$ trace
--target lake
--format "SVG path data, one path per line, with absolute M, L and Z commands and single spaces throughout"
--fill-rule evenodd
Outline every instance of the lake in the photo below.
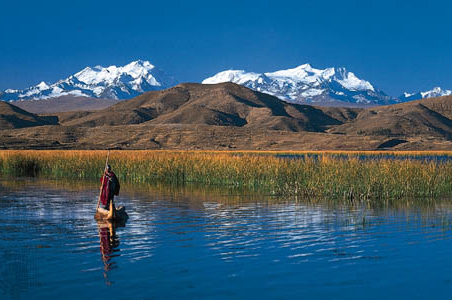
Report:
M 415 161 L 441 163 L 446 163 L 452 161 L 452 156 L 447 154 L 439 155 L 424 155 L 402 154 L 394 154 L 392 153 L 386 154 L 384 152 L 377 154 L 345 154 L 334 153 L 330 154 L 333 158 L 347 160 L 353 158 L 363 161 L 373 160 L 380 161 L 388 160 L 405 161 Z M 286 154 L 274 154 L 272 155 L 279 158 L 290 159 L 304 159 L 308 158 L 318 160 L 322 155 L 313 153 L 307 154 L 295 154 L 297 153 Z
M 155 299 L 182 298 L 203 299 L 260 298 L 361 299 L 400 298 L 420 299 L 445 298 L 452 290 L 452 222 L 452 203 L 450 199 L 400 201 L 375 208 L 368 204 L 356 205 L 341 205 L 326 201 L 275 198 L 264 195 L 228 191 L 220 188 L 207 190 L 197 187 L 138 186 L 124 184 L 116 203 L 126 206 L 130 218 L 124 227 L 115 227 L 96 222 L 93 217 L 98 193 L 97 183 L 27 179 L 0 179 L 0 299 L 39 299 L 43 298 L 70 299 Z

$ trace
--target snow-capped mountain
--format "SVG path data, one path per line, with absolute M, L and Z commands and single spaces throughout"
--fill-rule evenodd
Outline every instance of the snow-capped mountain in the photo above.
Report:
M 426 98 L 452 95 L 452 91 L 436 87 L 429 91 L 414 93 L 407 93 L 397 98 L 389 96 L 382 91 L 376 88 L 368 81 L 358 78 L 354 73 L 342 68 L 335 68 L 317 69 L 308 64 L 304 64 L 292 69 L 261 73 L 248 72 L 241 70 L 230 70 L 224 71 L 202 81 L 203 84 L 214 84 L 224 82 L 233 82 L 258 91 L 276 96 L 283 100 L 294 103 L 321 103 L 326 104 L 330 103 L 360 105 L 380 105 L 391 104 Z M 148 61 L 137 60 L 121 67 L 115 66 L 103 67 L 99 66 L 86 68 L 75 74 L 51 84 L 43 82 L 23 90 L 8 89 L 0 93 L 0 100 L 10 101 L 34 99 L 46 99 L 68 95 L 112 99 L 129 99 L 148 91 L 164 89 L 172 87 L 178 83 L 175 79 L 153 65 Z
M 452 91 L 450 90 L 443 90 L 442 88 L 438 87 L 434 87 L 433 89 L 428 91 L 415 93 L 408 93 L 406 92 L 401 96 L 398 98 L 403 102 L 422 99 L 426 98 L 430 98 L 444 96 L 452 95 Z
M 87 67 L 79 72 L 55 83 L 49 84 L 42 82 L 35 86 L 22 90 L 15 90 L 9 89 L 0 94 L 0 100 L 8 100 L 44 99 L 68 95 L 115 99 L 127 99 L 132 98 L 144 92 L 149 91 L 169 88 L 177 84 L 176 80 L 147 61 L 138 60 L 130 63 L 122 67 L 112 66 L 106 67 L 97 66 L 92 68 Z
M 319 102 L 331 102 L 338 101 L 357 104 L 389 104 L 399 102 L 396 98 L 391 97 L 387 95 L 380 90 L 375 88 L 370 82 L 360 79 L 353 73 L 348 71 L 344 68 L 334 68 L 318 69 L 314 68 L 308 64 L 304 64 L 292 69 L 263 73 L 246 72 L 242 70 L 232 70 L 224 71 L 204 80 L 202 84 L 213 84 L 223 82 L 233 82 L 247 87 L 257 91 L 270 94 L 278 97 L 283 100 L 294 103 Z

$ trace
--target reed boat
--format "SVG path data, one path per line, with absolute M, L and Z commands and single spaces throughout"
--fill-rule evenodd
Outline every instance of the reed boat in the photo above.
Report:
M 117 208 L 114 205 L 112 200 L 110 203 L 110 208 L 111 209 L 107 210 L 101 207 L 98 207 L 96 213 L 94 217 L 97 220 L 113 221 L 120 222 L 125 222 L 128 218 L 128 216 L 123 205 Z

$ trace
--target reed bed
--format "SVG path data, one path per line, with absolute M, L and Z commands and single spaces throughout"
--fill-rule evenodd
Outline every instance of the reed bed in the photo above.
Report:
M 432 197 L 452 195 L 452 161 L 447 160 L 442 162 L 418 160 L 417 156 L 451 156 L 450 152 L 294 152 L 252 152 L 178 151 L 111 151 L 109 163 L 121 181 L 129 182 L 181 184 L 192 183 L 264 190 L 272 195 L 340 198 L 352 201 L 363 200 L 398 199 L 408 197 Z M 0 174 L 10 176 L 37 176 L 46 178 L 89 179 L 98 180 L 104 167 L 107 151 L 26 151 L 0 151 Z M 414 158 L 401 160 L 393 159 L 362 159 L 362 155 L 368 155 L 386 157 L 391 154 L 408 156 Z M 302 159 L 289 159 L 276 156 L 273 154 L 290 154 L 304 155 Z

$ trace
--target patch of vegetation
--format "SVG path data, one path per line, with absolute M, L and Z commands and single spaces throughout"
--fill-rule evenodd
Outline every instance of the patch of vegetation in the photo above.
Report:
M 360 135 L 380 136 L 391 136 L 393 135 L 391 130 L 387 128 L 375 128 L 377 129 L 367 130 L 363 130 L 361 129 L 357 131 L 357 134 Z
M 403 155 L 413 157 L 405 160 L 385 159 L 389 152 L 371 152 L 367 153 L 351 152 L 278 152 L 279 156 L 275 156 L 276 152 L 214 152 L 192 151 L 112 151 L 109 162 L 115 172 L 122 181 L 146 183 L 163 183 L 183 185 L 189 183 L 208 185 L 226 186 L 234 188 L 259 189 L 274 195 L 291 196 L 326 197 L 334 199 L 361 200 L 452 195 L 452 162 L 448 160 L 443 162 L 416 160 L 417 155 L 432 155 L 436 153 L 403 152 Z M 98 180 L 104 167 L 107 151 L 0 151 L 0 174 L 15 176 L 37 176 L 46 178 L 85 179 Z M 283 157 L 285 153 L 298 155 L 297 160 Z M 362 155 L 371 155 L 372 159 L 362 159 Z M 452 153 L 440 153 L 445 156 Z M 376 159 L 380 154 L 382 159 Z

